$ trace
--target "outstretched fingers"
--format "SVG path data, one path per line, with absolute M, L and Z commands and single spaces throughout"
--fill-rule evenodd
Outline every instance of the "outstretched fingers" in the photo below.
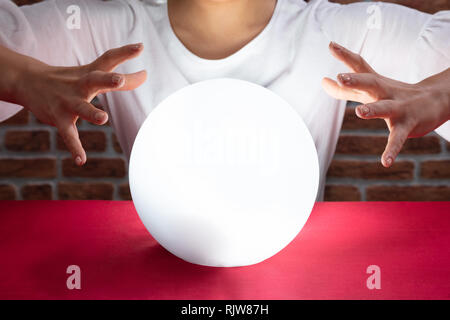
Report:
M 128 60 L 132 59 L 140 55 L 144 47 L 142 43 L 127 45 L 119 48 L 111 49 L 107 51 L 100 57 L 90 64 L 91 69 L 109 72 L 113 71 L 117 66 L 123 63 Z
M 81 117 L 81 118 L 94 124 L 101 125 L 105 124 L 108 120 L 108 114 L 104 111 L 97 108 L 91 104 L 85 101 L 81 101 L 73 107 L 72 110 L 73 113 Z
M 408 137 L 409 133 L 408 127 L 404 125 L 400 125 L 393 128 L 390 133 L 388 140 L 387 145 L 381 159 L 382 165 L 385 167 L 391 167 L 401 150 Z
M 94 71 L 87 74 L 82 78 L 80 80 L 81 84 L 88 96 L 91 95 L 95 95 L 101 91 L 109 91 L 118 89 L 124 86 L 125 82 L 125 76 L 121 74 L 117 73 L 112 73 L 100 71 Z
M 76 125 L 71 121 L 64 121 L 57 125 L 58 131 L 68 149 L 71 153 L 76 165 L 81 166 L 86 162 L 86 154 L 83 148 L 81 143 Z
M 352 88 L 347 87 L 339 85 L 335 80 L 326 77 L 322 81 L 322 86 L 327 93 L 329 95 L 336 99 L 341 100 L 346 100 L 355 101 L 363 103 L 369 102 L 364 94 Z
M 334 57 L 335 57 L 349 67 L 353 72 L 364 73 L 376 73 L 370 66 L 360 55 L 353 52 L 341 46 L 334 42 L 330 42 L 329 48 Z
M 376 74 L 370 73 L 342 73 L 337 76 L 337 79 L 342 86 L 346 88 L 352 89 L 366 93 L 366 95 L 371 97 L 373 101 L 384 99 L 389 96 L 389 91 L 388 87 L 384 84 L 383 80 Z
M 327 93 L 337 99 L 355 101 L 363 103 L 369 103 L 384 99 L 390 96 L 389 95 L 390 89 L 386 86 L 381 78 L 377 74 L 367 73 L 344 73 L 337 76 L 337 82 L 329 78 L 324 78 L 322 84 Z
M 109 91 L 126 91 L 133 90 L 137 88 L 143 84 L 146 81 L 147 77 L 147 72 L 144 70 L 138 72 L 130 74 L 125 74 L 123 75 L 124 79 L 124 81 L 123 85 L 115 88 L 101 90 L 100 93 L 103 93 Z
M 362 119 L 384 119 L 394 117 L 397 115 L 395 103 L 393 100 L 381 100 L 376 102 L 367 104 L 360 105 L 356 107 L 355 112 L 358 117 Z
M 143 70 L 138 72 L 130 74 L 126 74 L 112 73 L 100 71 L 94 71 L 89 73 L 80 79 L 81 87 L 85 96 L 88 101 L 97 95 L 100 94 L 112 91 L 123 91 L 134 90 L 145 82 L 147 78 L 147 72 Z

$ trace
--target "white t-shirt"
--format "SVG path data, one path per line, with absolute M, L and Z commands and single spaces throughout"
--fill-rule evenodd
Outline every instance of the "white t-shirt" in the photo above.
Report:
M 18 7 L 8 0 L 0 0 L 0 44 L 53 65 L 69 66 L 89 63 L 107 50 L 127 44 L 143 42 L 146 48 L 141 56 L 120 66 L 118 72 L 129 73 L 147 69 L 149 77 L 146 83 L 134 91 L 107 93 L 99 98 L 108 111 L 119 142 L 128 156 L 136 135 L 145 118 L 159 102 L 175 91 L 194 82 L 219 77 L 237 78 L 253 82 L 272 90 L 290 103 L 303 119 L 311 132 L 318 152 L 321 171 L 321 179 L 318 199 L 322 199 L 326 172 L 333 156 L 344 114 L 346 102 L 336 100 L 328 96 L 321 87 L 322 77 L 334 77 L 340 72 L 348 71 L 344 65 L 331 56 L 328 49 L 329 42 L 334 41 L 362 55 L 380 74 L 405 82 L 417 82 L 450 67 L 450 10 L 432 15 L 389 3 L 359 3 L 344 5 L 318 0 L 307 3 L 301 0 L 279 0 L 271 20 L 262 32 L 242 49 L 226 58 L 218 60 L 205 60 L 191 53 L 177 38 L 169 24 L 166 1 L 115 0 L 106 2 L 90 0 L 51 0 L 31 6 Z M 66 24 L 73 11 L 67 10 L 74 3 L 80 8 L 81 24 L 79 29 L 69 29 Z M 0 105 L 0 121 L 19 111 L 20 107 L 4 103 Z M 450 140 L 450 123 L 446 122 L 446 137 Z

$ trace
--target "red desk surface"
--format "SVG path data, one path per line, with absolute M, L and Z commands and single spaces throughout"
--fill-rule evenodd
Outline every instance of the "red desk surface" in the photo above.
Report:
M 140 221 L 131 202 L 101 201 L 2 201 L 0 205 L 0 299 L 7 299 L 215 299 L 450 299 L 450 203 L 317 203 L 305 227 L 291 244 L 275 256 L 255 266 L 232 268 L 217 268 L 197 266 L 183 261 L 172 255 L 155 242 Z M 66 286 L 66 267 L 77 264 L 81 269 L 81 290 L 68 290 Z M 365 283 L 370 275 L 365 272 L 369 265 L 378 265 L 381 269 L 381 290 L 369 290 Z

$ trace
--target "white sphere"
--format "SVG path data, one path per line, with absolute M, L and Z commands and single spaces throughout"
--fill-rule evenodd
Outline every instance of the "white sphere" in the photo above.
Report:
M 133 146 L 129 170 L 130 188 L 135 207 L 143 223 L 154 238 L 166 249 L 175 255 L 189 262 L 201 265 L 227 267 L 250 265 L 260 262 L 276 254 L 292 241 L 304 225 L 314 205 L 319 183 L 319 168 L 317 154 L 313 140 L 306 126 L 296 112 L 288 103 L 271 91 L 255 84 L 240 80 L 216 79 L 197 83 L 179 90 L 160 103 L 150 114 L 141 127 Z

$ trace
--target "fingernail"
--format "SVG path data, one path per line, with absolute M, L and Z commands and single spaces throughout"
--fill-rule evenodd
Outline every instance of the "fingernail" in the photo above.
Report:
M 132 48 L 134 51 L 138 51 L 139 50 L 143 47 L 143 43 L 140 43 L 133 45 Z
M 365 105 L 361 105 L 363 106 L 359 106 L 358 108 L 361 115 L 366 116 L 368 115 L 370 111 L 368 107 Z
M 341 50 L 342 48 L 340 45 L 334 42 L 331 42 L 332 47 L 336 50 Z
M 393 162 L 393 160 L 391 156 L 388 156 L 385 160 L 387 166 L 391 166 Z
M 347 85 L 352 84 L 352 77 L 348 74 L 340 74 L 339 77 L 342 83 L 347 84 Z
M 115 86 L 119 87 L 123 85 L 123 77 L 120 75 L 116 74 L 112 76 L 112 82 Z
M 98 122 L 102 122 L 104 119 L 104 114 L 101 112 L 97 112 L 94 117 L 96 118 L 94 119 Z
M 82 164 L 82 160 L 80 156 L 77 156 L 75 159 L 75 163 L 79 166 L 83 165 Z

